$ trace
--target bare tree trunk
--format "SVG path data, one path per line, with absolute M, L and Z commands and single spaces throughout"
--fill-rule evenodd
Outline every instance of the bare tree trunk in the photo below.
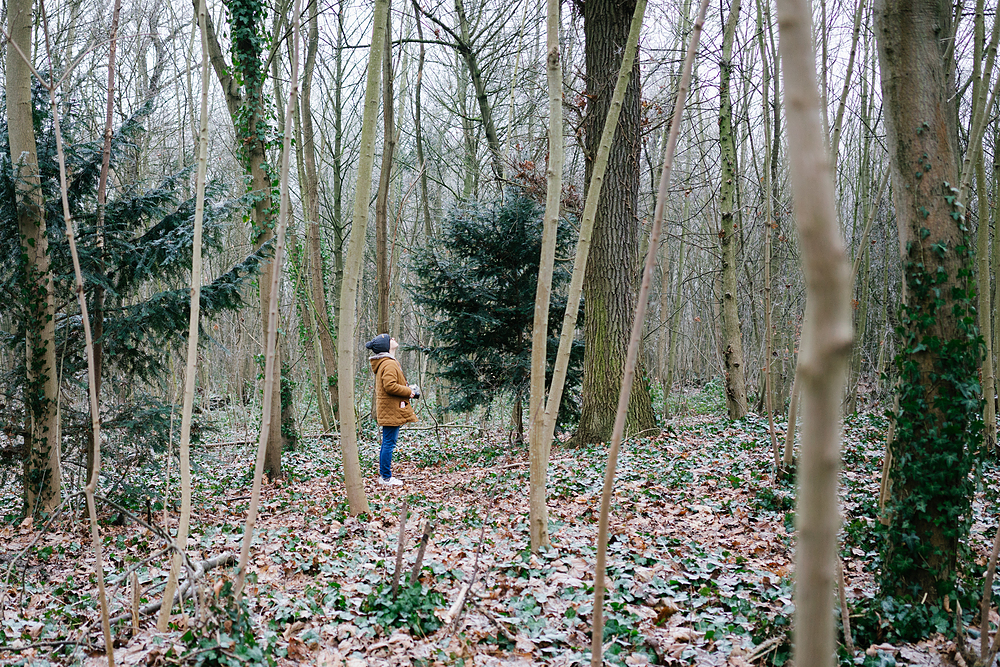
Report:
M 682 298 L 683 292 L 685 252 L 687 247 L 684 241 L 683 227 L 678 242 L 678 256 L 672 312 L 672 320 L 670 326 L 670 346 L 668 354 L 667 371 L 664 387 L 664 420 L 668 415 L 669 405 L 667 401 L 668 393 L 672 390 L 676 368 L 676 362 L 680 336 L 680 316 L 682 308 Z M 683 218 L 687 220 L 690 203 L 690 196 L 686 196 L 684 207 L 685 214 Z
M 376 197 L 375 216 L 377 284 L 378 293 L 377 312 L 377 333 L 389 333 L 389 304 L 390 286 L 388 240 L 388 197 L 396 139 L 393 98 L 393 76 L 391 34 L 391 1 L 387 16 L 385 46 L 382 58 L 382 71 L 383 146 L 378 189 Z
M 625 94 L 614 140 L 610 148 L 605 178 L 607 182 L 597 201 L 592 244 L 584 282 L 585 308 L 584 336 L 585 344 L 581 418 L 572 442 L 576 445 L 606 441 L 611 434 L 615 417 L 614 398 L 621 381 L 629 337 L 629 327 L 635 307 L 642 226 L 638 218 L 640 88 L 639 65 L 637 60 L 633 65 L 630 85 Z M 585 140 L 587 199 L 591 198 L 597 154 L 611 101 L 612 82 L 617 75 L 634 8 L 633 1 L 591 0 L 584 7 L 587 112 L 583 123 Z M 648 390 L 640 372 L 631 397 L 629 431 L 633 433 L 655 427 L 655 418 Z
M 354 410 L 354 385 L 355 315 L 368 218 L 368 210 L 374 158 L 375 124 L 377 119 L 380 70 L 386 39 L 386 25 L 388 18 L 388 0 L 375 0 L 372 38 L 367 71 L 357 183 L 349 247 L 345 267 L 345 275 L 341 295 L 338 371 L 340 402 L 345 408 L 341 416 L 341 447 L 343 452 L 345 483 L 351 515 L 368 511 L 358 456 L 356 425 Z
M 807 0 L 778 0 L 778 11 L 789 136 L 790 175 L 807 287 L 807 308 L 798 364 L 802 384 L 804 417 L 797 511 L 797 529 L 794 656 L 796 664 L 819 667 L 835 665 L 834 619 L 830 596 L 835 580 L 835 564 L 839 516 L 837 496 L 841 437 L 841 404 L 844 388 L 846 363 L 851 347 L 852 336 L 850 267 L 836 217 L 832 166 L 824 143 L 819 111 L 820 104 L 812 46 L 810 10 Z
M 18 231 L 21 237 L 22 293 L 24 301 L 26 341 L 25 431 L 25 512 L 30 517 L 38 510 L 50 512 L 60 503 L 61 463 L 57 402 L 58 376 L 56 361 L 54 303 L 47 234 L 34 131 L 31 86 L 31 65 L 25 59 L 32 51 L 32 0 L 9 0 L 7 7 L 9 44 L 6 61 L 7 124 L 14 176 Z
M 530 487 L 529 519 L 532 552 L 549 544 L 548 519 L 546 504 L 546 479 L 548 464 L 548 447 L 544 440 L 545 428 L 545 380 L 549 309 L 556 247 L 564 155 L 562 104 L 562 72 L 559 36 L 560 0 L 548 0 L 546 17 L 547 33 L 547 47 L 546 65 L 549 100 L 549 121 L 548 140 L 549 160 L 547 172 L 546 206 L 543 222 L 543 231 L 533 319 L 529 409 Z
M 237 597 L 241 596 L 246 579 L 248 558 L 257 516 L 262 478 L 266 465 L 269 435 L 272 431 L 269 422 L 273 417 L 273 412 L 267 406 L 273 405 L 272 394 L 277 392 L 280 409 L 280 351 L 277 346 L 278 336 L 278 285 L 281 279 L 286 230 L 291 216 L 288 181 L 293 127 L 292 115 L 298 93 L 300 18 L 300 0 L 295 0 L 292 16 L 292 35 L 293 43 L 289 98 L 284 119 L 280 169 L 279 174 L 279 208 L 272 267 L 268 327 L 266 331 L 266 341 L 263 412 L 250 503 L 244 530 L 235 589 Z M 279 409 L 278 419 L 282 416 Z
M 985 344 L 985 352 L 981 372 L 983 385 L 984 407 L 983 420 L 984 424 L 983 443 L 984 451 L 989 452 L 995 448 L 997 440 L 997 426 L 995 396 L 995 376 L 992 356 L 990 246 L 989 222 L 990 212 L 987 197 L 987 187 L 983 152 L 979 150 L 979 158 L 975 163 L 977 182 L 977 216 L 978 228 L 976 249 L 979 299 L 978 307 L 980 331 Z M 974 110 L 978 112 L 978 105 L 986 103 L 981 91 L 988 87 L 992 72 L 981 70 L 985 38 L 984 0 L 977 0 L 974 31 L 973 94 Z
M 978 190 L 977 201 L 978 224 L 977 255 L 978 264 L 979 318 L 980 331 L 985 345 L 985 352 L 982 364 L 982 372 L 984 407 L 983 419 L 984 425 L 983 443 L 984 451 L 993 451 L 997 443 L 997 422 L 995 396 L 995 377 L 994 373 L 991 322 L 991 287 L 989 209 L 984 161 L 984 157 L 981 153 L 976 165 Z
M 324 369 L 314 315 L 308 292 L 303 284 L 303 278 L 307 281 L 311 281 L 311 269 L 308 252 L 301 248 L 293 227 L 288 230 L 290 251 L 291 258 L 298 258 L 298 266 L 294 272 L 295 280 L 294 293 L 302 330 L 300 338 L 303 346 L 317 402 L 317 409 L 324 432 L 331 432 L 331 421 L 329 409 L 326 399 L 323 379 L 327 375 Z M 301 152 L 302 141 L 297 141 L 297 152 Z M 304 177 L 300 179 L 300 183 L 305 181 Z
M 157 632 L 166 631 L 171 613 L 190 523 L 191 502 L 190 439 L 198 355 L 200 311 L 200 290 L 202 279 L 202 262 L 201 249 L 208 153 L 208 116 L 209 74 L 207 59 L 203 58 L 201 75 L 200 122 L 197 142 L 196 202 L 192 248 L 192 267 L 191 271 L 188 342 L 184 381 L 180 442 L 178 449 L 181 477 L 181 495 L 182 501 L 176 541 L 179 550 L 172 553 L 170 570 L 157 621 Z M 197 14 L 202 41 L 203 53 L 207 53 L 206 0 L 200 0 Z
M 462 0 L 455 0 L 455 7 L 459 20 L 461 38 L 458 42 L 459 51 L 465 62 L 471 78 L 480 112 L 483 125 L 491 155 L 494 174 L 498 181 L 502 181 L 504 172 L 501 149 L 493 118 L 492 111 L 487 95 L 476 53 L 473 47 L 469 32 L 469 25 Z
M 994 204 L 992 213 L 994 232 L 992 255 L 994 272 L 1000 267 L 1000 124 L 994 124 L 993 149 L 994 162 L 993 167 L 994 195 Z M 992 312 L 995 319 L 1000 311 L 1000 281 L 995 281 L 994 290 L 994 300 L 992 306 Z M 1000 355 L 1000 320 L 997 320 L 993 329 L 993 344 L 992 349 L 995 354 Z M 986 394 L 985 399 L 996 404 L 996 380 L 993 395 Z M 1000 357 L 999 355 L 997 368 L 1000 368 Z M 996 113 L 996 106 L 993 112 Z
M 732 126 L 732 111 L 730 97 L 730 80 L 732 48 L 740 10 L 740 0 L 733 0 L 724 32 L 720 68 L 720 96 L 719 129 L 721 149 L 721 178 L 719 200 L 721 223 L 718 235 L 722 261 L 721 271 L 722 323 L 722 346 L 725 369 L 725 394 L 729 419 L 742 419 L 748 412 L 741 324 L 739 320 L 737 270 L 737 249 L 739 234 L 738 223 L 734 214 L 738 180 L 735 147 Z
M 102 153 L 102 161 L 98 184 L 97 201 L 97 271 L 103 276 L 105 269 L 103 258 L 104 252 L 104 232 L 108 174 L 110 166 L 111 144 L 112 140 L 115 85 L 115 63 L 117 39 L 120 11 L 120 0 L 115 1 L 110 32 L 110 45 L 108 75 L 108 89 Z M 104 285 L 99 282 L 94 285 L 92 315 L 93 349 L 95 372 L 95 392 L 100 403 L 103 363 L 103 328 L 105 293 Z M 88 430 L 87 459 L 87 482 L 90 482 L 94 474 L 96 444 L 93 440 L 93 432 Z
M 610 507 L 618 455 L 624 434 L 642 334 L 646 308 L 659 245 L 666 198 L 679 131 L 696 51 L 709 0 L 702 0 L 692 33 L 691 42 L 686 54 L 684 66 L 671 121 L 671 128 L 663 163 L 653 220 L 638 299 L 633 319 L 623 375 L 621 382 L 601 499 L 594 592 L 591 657 L 592 667 L 601 667 L 603 663 L 604 626 L 603 613 Z M 638 0 L 628 39 L 619 84 L 627 80 L 628 62 L 634 55 L 645 4 L 644 0 Z M 616 85 L 615 95 L 619 95 L 620 85 Z
M 426 239 L 430 239 L 433 235 L 433 230 L 430 213 L 427 180 L 427 170 L 424 156 L 421 113 L 422 107 L 421 97 L 424 68 L 425 54 L 421 16 L 418 0 L 413 0 L 414 15 L 419 43 L 419 52 L 414 97 L 414 126 L 417 160 L 417 167 L 420 171 L 420 186 L 421 208 Z
M 322 354 L 322 362 L 316 366 L 324 370 L 321 392 L 317 395 L 326 410 L 328 405 L 325 396 L 329 393 L 329 411 L 334 421 L 338 419 L 339 409 L 336 373 L 337 361 L 324 283 L 324 275 L 320 239 L 319 220 L 318 175 L 316 165 L 315 133 L 311 110 L 312 81 L 319 42 L 318 15 L 318 3 L 310 3 L 308 40 L 303 75 L 300 107 L 302 131 L 302 151 L 305 179 L 302 187 L 304 204 L 303 209 L 306 222 L 306 252 L 308 259 L 307 280 L 311 295 L 311 306 L 315 314 L 316 328 Z M 338 146 L 334 159 L 336 184 L 334 188 L 339 188 L 340 155 Z M 335 215 L 335 225 L 341 225 L 338 211 Z M 338 69 L 337 93 L 339 97 L 339 73 Z M 337 54 L 339 68 L 340 49 Z
M 774 420 L 772 369 L 773 359 L 773 334 L 771 320 L 771 245 L 773 230 L 776 226 L 773 221 L 773 201 L 771 195 L 771 161 L 775 158 L 771 153 L 771 123 L 769 98 L 771 73 L 763 33 L 763 13 L 761 7 L 761 0 L 757 0 L 757 18 L 758 46 L 762 64 L 763 76 L 762 85 L 765 153 L 764 160 L 764 180 L 763 195 L 765 199 L 764 260 L 764 315 L 765 357 L 763 367 L 765 378 L 765 405 L 768 415 L 769 432 L 774 460 L 775 470 L 780 470 L 781 464 L 779 447 L 776 435 Z

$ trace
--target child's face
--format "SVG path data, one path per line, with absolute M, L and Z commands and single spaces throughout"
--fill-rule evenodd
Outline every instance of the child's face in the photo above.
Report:
M 395 338 L 390 338 L 390 352 L 394 352 L 398 347 L 398 343 Z

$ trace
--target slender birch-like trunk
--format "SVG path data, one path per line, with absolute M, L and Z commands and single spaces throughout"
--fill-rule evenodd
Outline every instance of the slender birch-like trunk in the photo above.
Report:
M 982 364 L 982 388 L 984 399 L 984 422 L 983 443 L 984 451 L 991 452 L 997 445 L 997 426 L 995 397 L 995 378 L 992 354 L 991 313 L 990 234 L 989 228 L 990 209 L 987 197 L 987 187 L 983 152 L 979 150 L 979 158 L 975 163 L 977 182 L 977 217 L 978 225 L 976 250 L 979 306 L 979 324 L 985 347 L 985 353 Z M 985 38 L 985 14 L 984 0 L 977 0 L 974 31 L 973 94 L 974 105 L 985 104 L 980 92 L 989 85 L 991 72 L 981 70 Z
M 178 448 L 181 478 L 181 509 L 176 540 L 177 550 L 172 554 L 171 566 L 157 621 L 157 632 L 166 631 L 172 609 L 189 528 L 191 511 L 190 439 L 198 352 L 200 309 L 200 288 L 202 280 L 202 260 L 201 251 L 208 152 L 208 118 L 209 72 L 207 58 L 203 58 L 201 77 L 200 125 L 197 140 L 196 203 L 192 247 L 192 265 L 191 269 L 188 344 L 184 379 L 180 442 Z M 203 54 L 208 52 L 205 27 L 206 0 L 200 0 L 197 18 L 201 31 Z
M 650 287 L 656 263 L 668 186 L 687 93 L 690 83 L 694 60 L 709 0 L 702 0 L 685 59 L 682 76 L 678 88 L 656 201 L 653 220 L 637 303 L 633 319 L 610 445 L 601 500 L 593 605 L 591 660 L 592 667 L 601 667 L 603 660 L 604 623 L 603 612 L 610 506 L 618 456 L 625 429 Z M 619 94 L 619 86 L 628 80 L 625 62 L 633 58 L 645 5 L 644 0 L 638 0 L 628 40 L 627 48 L 615 95 Z
M 89 518 L 92 545 L 94 552 L 100 616 L 109 667 L 114 667 L 115 663 L 103 566 L 102 543 L 99 532 L 95 498 L 100 470 L 100 415 L 95 374 L 94 346 L 80 261 L 75 238 L 75 224 L 70 210 L 68 194 L 69 186 L 60 121 L 60 112 L 56 92 L 62 81 L 44 80 L 32 66 L 20 44 L 26 43 L 13 40 L 13 36 L 30 36 L 30 2 L 27 7 L 22 6 L 8 7 L 16 16 L 10 16 L 11 39 L 8 44 L 18 52 L 11 59 L 26 68 L 15 74 L 14 84 L 20 83 L 17 76 L 26 76 L 29 86 L 31 73 L 35 75 L 48 91 L 55 141 L 63 219 L 75 277 L 75 286 L 83 330 L 87 362 L 89 403 L 91 419 L 92 440 L 94 444 L 93 473 L 84 489 Z M 44 37 L 44 46 L 51 72 L 52 59 L 51 40 L 47 17 L 43 10 L 41 19 Z M 21 152 L 18 161 L 21 169 L 32 157 Z M 113 62 L 117 39 L 112 41 L 110 62 Z M 34 146 L 25 148 L 27 152 Z
M 773 360 L 773 334 L 771 320 L 771 245 L 773 230 L 776 226 L 773 221 L 773 201 L 771 195 L 771 165 L 772 157 L 770 106 L 769 101 L 771 71 L 769 66 L 763 31 L 763 12 L 761 6 L 761 0 L 757 0 L 757 15 L 758 49 L 761 57 L 763 79 L 761 84 L 765 142 L 763 195 L 765 199 L 764 250 L 764 317 L 765 357 L 763 368 L 765 379 L 765 405 L 768 415 L 769 432 L 776 471 L 780 469 L 781 462 L 774 421 L 772 368 Z
M 364 251 L 374 158 L 375 128 L 378 113 L 380 74 L 389 4 L 388 0 L 375 0 L 373 30 L 368 63 L 357 179 L 352 226 L 341 294 L 338 370 L 340 404 L 345 407 L 341 415 L 341 443 L 346 491 L 351 515 L 368 511 L 358 454 L 356 424 L 354 408 L 355 403 L 354 386 L 355 328 L 358 288 Z
M 382 79 L 383 141 L 380 173 L 375 208 L 376 259 L 377 277 L 377 333 L 389 333 L 390 262 L 388 246 L 388 197 L 396 139 L 393 98 L 393 77 L 391 31 L 391 0 L 390 4 L 386 19 L 384 49 L 382 56 Z
M 680 337 L 680 318 L 682 307 L 682 302 L 684 278 L 684 267 L 687 248 L 684 237 L 684 230 L 682 226 L 678 241 L 678 257 L 673 298 L 672 315 L 670 326 L 670 338 L 666 378 L 664 382 L 664 420 L 668 417 L 669 403 L 667 402 L 668 394 L 672 389 L 676 372 L 676 363 Z M 690 194 L 685 194 L 683 220 L 687 221 L 690 208 Z
M 797 512 L 797 530 L 794 655 L 796 664 L 819 667 L 835 665 L 834 619 L 830 596 L 834 586 L 836 569 L 835 562 L 839 516 L 837 494 L 841 436 L 841 408 L 847 359 L 851 349 L 852 333 L 850 267 L 836 217 L 832 164 L 823 141 L 811 31 L 811 16 L 808 0 L 779 0 L 777 5 L 787 109 L 790 173 L 796 218 L 803 254 L 803 266 L 807 288 L 807 311 L 798 362 L 804 412 Z
M 424 225 L 425 238 L 430 239 L 433 235 L 433 230 L 430 212 L 427 179 L 427 170 L 425 161 L 422 128 L 422 102 L 421 97 L 425 57 L 421 16 L 418 0 L 412 0 L 419 46 L 418 59 L 414 96 L 414 129 L 417 159 L 417 167 L 420 171 L 420 186 L 421 212 Z
M 302 152 L 305 177 L 302 188 L 303 194 L 303 210 L 306 221 L 307 280 L 311 296 L 311 310 L 315 315 L 316 329 L 323 360 L 316 365 L 323 370 L 321 397 L 324 410 L 328 405 L 330 426 L 324 426 L 328 431 L 339 417 L 339 412 L 336 369 L 336 347 L 334 341 L 334 329 L 331 325 L 325 287 L 319 223 L 318 173 L 316 163 L 315 133 L 311 110 L 312 82 L 319 42 L 318 13 L 318 3 L 310 3 L 308 39 L 303 74 L 300 107 L 302 134 Z M 336 177 L 339 182 L 340 148 L 334 159 Z M 341 225 L 338 212 L 335 216 L 334 225 Z M 329 402 L 325 397 L 329 393 Z
M 549 100 L 549 125 L 548 136 L 549 158 L 547 173 L 546 205 L 543 221 L 543 231 L 533 319 L 529 407 L 530 495 L 529 520 L 532 552 L 549 544 L 548 519 L 546 504 L 546 479 L 548 464 L 548 448 L 544 438 L 544 423 L 546 352 L 548 332 L 548 322 L 560 207 L 564 150 L 562 104 L 562 72 L 559 43 L 560 0 L 548 0 L 546 17 L 547 33 L 547 47 L 546 66 Z
M 115 73 L 117 37 L 120 13 L 120 0 L 115 0 L 110 31 L 110 40 L 108 78 L 108 89 L 102 152 L 102 160 L 98 183 L 97 200 L 97 219 L 96 232 L 98 272 L 103 275 L 105 271 L 104 260 L 106 203 L 108 174 L 110 169 L 111 146 L 113 131 L 113 121 L 115 86 L 116 77 Z M 93 290 L 92 328 L 94 339 L 94 354 L 96 393 L 100 404 L 104 349 L 103 336 L 105 292 L 103 284 L 96 283 Z M 92 433 L 88 433 L 87 460 L 87 483 L 93 478 L 95 445 L 91 438 Z

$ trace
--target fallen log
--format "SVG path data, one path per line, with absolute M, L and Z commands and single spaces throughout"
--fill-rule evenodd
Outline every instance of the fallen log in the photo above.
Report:
M 176 592 L 172 602 L 172 606 L 182 600 L 188 593 L 196 581 L 200 579 L 210 569 L 235 562 L 235 556 L 230 552 L 225 552 L 217 556 L 197 563 L 194 572 Z M 158 601 L 147 604 L 138 610 L 139 615 L 148 616 L 160 610 L 163 601 Z M 131 617 L 133 611 L 129 610 L 114 616 L 110 622 L 114 623 Z

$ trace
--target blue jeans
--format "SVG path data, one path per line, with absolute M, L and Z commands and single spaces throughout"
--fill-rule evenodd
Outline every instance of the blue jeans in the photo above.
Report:
M 400 430 L 400 426 L 382 426 L 382 443 L 380 452 L 379 467 L 380 476 L 384 479 L 391 479 L 391 467 L 392 457 Z

